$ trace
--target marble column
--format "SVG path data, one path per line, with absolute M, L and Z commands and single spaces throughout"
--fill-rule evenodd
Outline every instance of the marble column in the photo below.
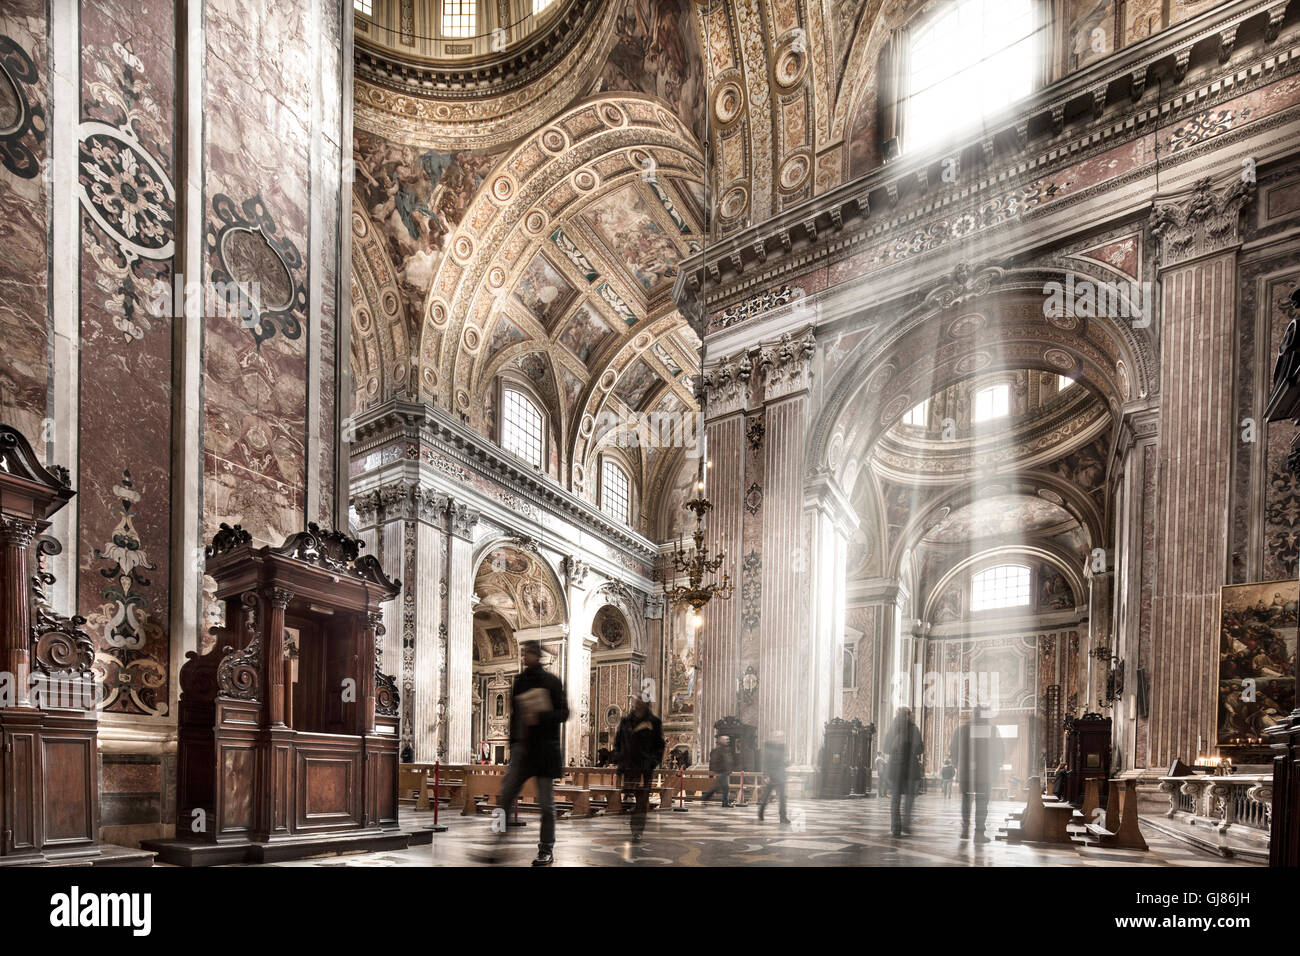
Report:
M 471 720 L 472 682 L 472 629 L 474 568 L 473 557 L 473 530 L 479 519 L 479 512 L 454 499 L 448 507 L 449 535 L 447 540 L 446 643 L 446 657 L 444 691 L 439 702 L 443 718 L 439 740 L 440 758 L 449 763 L 468 763 L 474 754 Z
M 1127 669 L 1122 707 L 1117 713 L 1116 743 L 1125 750 L 1126 765 L 1131 768 L 1149 767 L 1149 716 L 1143 716 L 1137 706 L 1139 671 L 1145 677 L 1150 665 L 1152 575 L 1154 571 L 1155 469 L 1158 452 L 1157 425 L 1158 409 L 1150 408 L 1126 416 L 1121 425 L 1118 447 L 1119 470 L 1113 511 L 1115 518 L 1113 631 L 1116 653 L 1126 661 Z
M 816 756 L 821 727 L 814 725 L 815 678 L 824 663 L 818 659 L 817 635 L 813 632 L 811 607 L 814 536 L 804 520 L 805 444 L 808 412 L 809 360 L 815 347 L 810 333 L 800 340 L 785 334 L 780 342 L 760 349 L 758 366 L 762 381 L 766 426 L 764 441 L 764 503 L 760 662 L 758 669 L 759 723 L 760 737 L 781 729 L 787 736 L 789 758 L 796 767 L 810 768 Z
M 714 744 L 714 724 L 724 716 L 737 715 L 740 668 L 740 640 L 742 616 L 756 611 L 756 602 L 746 584 L 752 573 L 744 569 L 742 529 L 745 411 L 753 369 L 752 362 L 743 354 L 732 359 L 725 359 L 705 373 L 705 387 L 708 392 L 706 416 L 707 453 L 714 466 L 706 472 L 706 492 L 714 507 L 705 519 L 706 543 L 712 556 L 725 548 L 735 593 L 730 600 L 714 600 L 701 612 L 705 623 L 696 635 L 698 681 L 698 738 L 701 752 L 707 754 Z M 687 528 L 692 530 L 694 515 L 687 514 Z M 684 544 L 690 554 L 689 536 Z
M 402 622 L 409 632 L 403 639 L 404 665 L 408 654 L 412 698 L 410 708 L 411 743 L 416 762 L 432 762 L 439 759 L 438 747 L 439 701 L 443 696 L 444 642 L 441 638 L 442 611 L 447 591 L 446 553 L 448 549 L 446 532 L 448 496 L 418 487 L 415 499 L 415 520 L 412 524 L 407 559 L 413 559 L 414 567 L 407 588 L 407 611 L 411 620 Z
M 842 661 L 845 636 L 847 556 L 848 539 L 857 525 L 857 519 L 848 501 L 827 469 L 810 479 L 805 486 L 804 522 L 810 546 L 808 571 L 810 652 L 807 660 L 813 672 L 805 690 L 807 698 L 803 703 L 811 736 L 805 743 L 810 760 L 815 758 L 820 746 L 822 731 L 829 718 L 841 716 L 843 675 Z
M 589 707 L 590 665 L 591 647 L 595 645 L 591 633 L 592 620 L 587 607 L 589 565 L 572 554 L 562 561 L 566 591 L 566 600 L 569 611 L 569 630 L 566 636 L 566 670 L 564 680 L 571 715 L 565 726 L 565 754 L 581 760 L 584 750 L 584 730 Z
M 1158 200 L 1150 223 L 1159 243 L 1161 392 L 1152 645 L 1151 766 L 1168 766 L 1176 756 L 1189 761 L 1214 746 L 1217 722 L 1218 636 L 1217 609 L 1219 590 L 1229 574 L 1228 527 L 1231 461 L 1237 434 L 1232 413 L 1239 215 L 1253 187 L 1236 176 L 1217 188 L 1205 179 L 1183 193 Z

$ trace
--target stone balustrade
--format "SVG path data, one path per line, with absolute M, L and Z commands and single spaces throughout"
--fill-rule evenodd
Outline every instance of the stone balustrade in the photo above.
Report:
M 1170 804 L 1165 816 L 1202 834 L 1198 842 L 1215 849 L 1225 857 L 1237 855 L 1250 856 L 1267 851 L 1271 821 L 1272 779 L 1271 774 L 1234 774 L 1225 776 L 1199 775 L 1160 778 L 1159 791 L 1168 794 Z

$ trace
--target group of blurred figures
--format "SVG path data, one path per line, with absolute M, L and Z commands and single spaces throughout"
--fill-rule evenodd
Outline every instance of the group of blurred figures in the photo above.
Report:
M 533 866 L 552 865 L 556 824 L 554 780 L 563 774 L 561 729 L 570 714 L 562 681 L 541 666 L 541 646 L 534 641 L 522 645 L 524 669 L 515 679 L 512 691 L 510 760 L 493 820 L 503 824 L 528 779 L 535 779 L 541 818 L 538 853 Z M 955 730 L 941 775 L 944 797 L 950 798 L 954 780 L 961 790 L 963 839 L 970 835 L 972 809 L 974 813 L 974 840 L 986 843 L 985 827 L 992 784 L 1002 763 L 1002 743 L 986 712 L 978 707 L 971 718 Z M 664 758 L 665 739 L 660 718 L 652 712 L 649 700 L 638 697 L 618 727 L 613 748 L 606 759 L 620 770 L 622 792 L 633 797 L 630 825 L 632 842 L 642 841 L 654 774 Z M 881 796 L 890 795 L 892 834 L 897 837 L 910 834 L 914 799 L 923 779 L 923 737 L 908 708 L 900 708 L 885 740 L 878 768 Z M 756 810 L 761 823 L 770 799 L 777 797 L 780 823 L 791 823 L 786 810 L 787 752 L 783 733 L 775 730 L 762 747 L 762 769 L 766 781 Z M 734 756 L 729 737 L 720 737 L 710 756 L 709 769 L 715 775 L 713 785 L 702 797 L 705 803 L 720 794 L 722 806 L 733 807 L 729 788 Z M 499 850 L 484 857 L 487 863 L 501 859 Z M 503 840 L 508 826 L 494 826 Z
M 991 791 L 1003 759 L 1002 743 L 996 727 L 990 723 L 986 709 L 977 706 L 971 717 L 954 730 L 945 762 L 940 772 L 941 787 L 945 799 L 950 799 L 954 782 L 958 785 L 961 796 L 962 827 L 960 835 L 964 839 L 971 835 L 971 815 L 974 810 L 974 841 L 988 842 L 985 829 Z M 891 830 L 895 837 L 910 835 L 914 800 L 924 778 L 924 748 L 922 734 L 909 708 L 902 707 L 898 711 L 887 735 L 877 765 L 881 797 L 889 796 L 891 801 Z
M 510 737 L 511 743 L 509 766 L 501 788 L 495 820 L 505 821 L 527 780 L 534 779 L 541 813 L 540 836 L 534 866 L 552 865 L 556 824 L 554 780 L 563 774 L 561 729 L 570 714 L 562 681 L 541 666 L 541 644 L 530 640 L 521 647 L 524 669 L 513 681 Z M 664 759 L 665 741 L 660 718 L 652 712 L 649 701 L 639 696 L 618 726 L 613 749 L 604 758 L 619 769 L 623 794 L 631 794 L 635 804 L 629 819 L 633 843 L 642 841 L 654 774 Z M 762 758 L 766 783 L 758 807 L 758 820 L 763 821 L 767 803 L 777 795 L 781 823 L 789 823 L 786 800 L 786 751 L 783 732 L 776 731 L 764 745 Z M 706 803 L 719 791 L 723 807 L 734 806 L 730 798 L 730 775 L 733 768 L 730 740 L 723 735 L 710 755 L 710 769 L 715 775 L 713 787 L 703 796 Z M 502 857 L 498 849 L 484 857 L 484 862 L 497 862 Z M 507 826 L 496 826 L 499 836 L 504 839 Z

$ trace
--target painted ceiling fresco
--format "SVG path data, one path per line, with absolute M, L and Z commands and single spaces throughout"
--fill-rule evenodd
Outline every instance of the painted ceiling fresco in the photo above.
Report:
M 955 543 L 991 537 L 1037 535 L 1056 527 L 1072 524 L 1076 521 L 1071 514 L 1063 508 L 1041 498 L 1016 495 L 1005 495 L 975 501 L 947 515 L 925 533 L 923 541 L 935 543 Z
M 562 618 L 564 610 L 553 575 L 545 570 L 535 554 L 512 547 L 497 547 L 485 556 L 475 577 L 474 592 L 481 602 L 475 613 L 490 611 L 497 612 L 514 630 L 558 623 Z

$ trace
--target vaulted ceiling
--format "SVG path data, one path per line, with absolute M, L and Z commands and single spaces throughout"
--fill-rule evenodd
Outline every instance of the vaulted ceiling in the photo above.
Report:
M 524 42 L 482 62 L 442 62 L 358 35 L 354 152 L 352 359 L 358 409 L 391 397 L 434 401 L 489 437 L 496 433 L 496 380 L 507 376 L 530 384 L 547 408 L 556 440 L 547 470 L 566 486 L 591 495 L 589 475 L 594 456 L 610 439 L 599 426 L 603 414 L 691 409 L 698 340 L 669 297 L 680 260 L 700 249 L 705 228 L 703 142 L 709 110 L 716 170 L 709 190 L 714 235 L 744 226 L 838 183 L 851 172 L 845 141 L 869 81 L 866 48 L 877 41 L 875 0 L 570 0 Z M 633 448 L 622 452 L 636 470 L 647 500 L 675 482 L 679 455 Z

